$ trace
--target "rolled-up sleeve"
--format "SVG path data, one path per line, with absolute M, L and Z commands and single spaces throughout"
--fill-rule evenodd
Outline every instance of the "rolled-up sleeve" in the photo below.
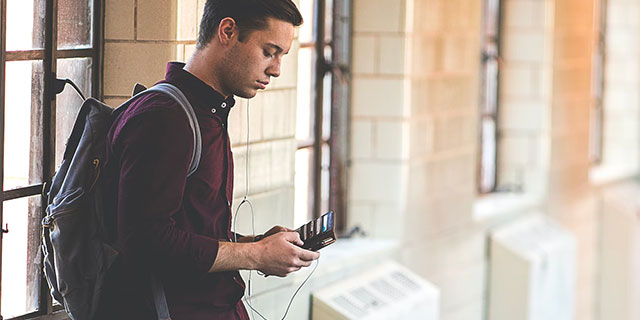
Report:
M 114 135 L 114 150 L 119 154 L 120 164 L 120 174 L 118 182 L 117 232 L 124 259 L 134 260 L 135 264 L 162 273 L 170 273 L 174 276 L 195 277 L 202 276 L 208 272 L 217 255 L 219 244 L 218 240 L 185 230 L 177 226 L 173 216 L 181 213 L 188 168 L 191 160 L 193 149 L 193 134 L 184 111 L 171 106 L 173 102 L 169 101 L 164 105 L 159 102 L 157 107 L 149 108 L 137 114 L 132 115 Z

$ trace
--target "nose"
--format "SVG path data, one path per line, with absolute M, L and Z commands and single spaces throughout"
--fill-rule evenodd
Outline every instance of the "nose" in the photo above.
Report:
M 266 71 L 267 75 L 271 76 L 272 77 L 279 77 L 281 69 L 281 60 L 279 57 L 278 59 L 274 59 L 274 62 L 268 67 Z

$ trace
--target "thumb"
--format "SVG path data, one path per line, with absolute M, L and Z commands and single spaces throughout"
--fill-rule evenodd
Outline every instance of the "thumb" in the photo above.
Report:
M 285 239 L 290 242 L 298 245 L 301 246 L 304 244 L 299 235 L 297 232 L 285 232 L 282 234 L 285 234 Z

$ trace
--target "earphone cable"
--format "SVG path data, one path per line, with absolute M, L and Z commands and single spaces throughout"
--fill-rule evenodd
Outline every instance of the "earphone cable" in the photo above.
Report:
M 243 199 L 237 207 L 233 218 L 234 240 L 237 244 L 237 229 L 236 224 L 240 208 L 245 204 L 249 206 L 251 214 L 251 218 L 252 234 L 255 235 L 255 217 L 253 205 L 248 198 L 249 190 L 249 159 L 250 127 L 249 123 L 250 119 L 249 114 L 249 100 L 247 99 L 246 111 L 247 115 L 246 120 L 247 131 L 246 140 L 245 169 L 245 194 Z M 247 305 L 251 310 L 251 319 L 253 319 L 253 311 L 264 320 L 269 320 L 258 311 L 254 308 L 251 302 L 252 288 L 251 282 L 252 274 L 252 270 L 249 270 L 247 289 L 247 296 L 243 298 Z M 288 304 L 282 319 L 283 320 L 285 319 L 294 300 L 297 294 L 310 278 L 318 267 L 319 259 L 318 259 L 313 270 L 309 274 L 296 290 L 292 296 Z

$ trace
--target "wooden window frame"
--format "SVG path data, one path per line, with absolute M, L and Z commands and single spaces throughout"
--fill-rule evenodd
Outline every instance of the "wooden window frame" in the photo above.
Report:
M 603 156 L 604 115 L 604 99 L 605 81 L 604 77 L 606 53 L 606 30 L 607 0 L 594 0 L 594 4 L 596 9 L 594 13 L 594 28 L 596 31 L 595 48 L 593 56 L 592 85 L 593 98 L 592 105 L 590 135 L 590 149 L 589 151 L 591 164 L 596 166 L 602 164 Z
M 104 16 L 104 1 L 96 0 L 87 0 L 92 4 L 93 14 L 92 18 L 91 47 L 86 48 L 58 50 L 57 42 L 58 22 L 58 0 L 46 0 L 46 9 L 44 25 L 44 48 L 40 49 L 13 51 L 6 52 L 6 39 L 7 29 L 6 22 L 7 0 L 0 0 L 0 79 L 3 79 L 0 89 L 0 143 L 0 187 L 2 203 L 10 200 L 43 194 L 44 187 L 49 185 L 55 170 L 56 122 L 56 95 L 54 91 L 57 67 L 57 60 L 63 58 L 92 58 L 91 96 L 102 98 L 102 77 L 104 34 L 103 36 Z M 42 130 L 43 134 L 42 145 L 42 174 L 44 182 L 11 190 L 4 190 L 5 104 L 6 63 L 10 61 L 24 61 L 26 60 L 40 60 L 43 64 L 44 76 L 44 89 L 42 94 L 43 114 Z M 40 289 L 38 310 L 18 317 L 10 318 L 15 320 L 32 319 L 44 319 L 48 320 L 68 318 L 61 306 L 53 306 L 47 283 L 43 275 L 40 281 Z M 0 232 L 0 293 L 2 289 L 1 276 L 2 256 L 2 232 Z M 42 217 L 46 206 L 46 199 L 43 195 L 41 199 Z M 3 225 L 3 206 L 0 204 L 0 225 Z
M 349 67 L 351 59 L 352 5 L 352 0 L 315 0 L 313 10 L 313 32 L 311 41 L 300 43 L 300 48 L 313 48 L 311 78 L 311 126 L 312 130 L 311 139 L 303 140 L 298 140 L 297 150 L 308 148 L 312 151 L 313 156 L 310 163 L 309 182 L 309 218 L 316 218 L 322 215 L 322 167 L 323 145 L 328 145 L 330 151 L 329 168 L 329 200 L 328 207 L 336 213 L 336 227 L 339 232 L 345 231 L 347 216 L 346 196 L 347 184 L 346 173 L 348 154 L 350 84 Z M 332 79 L 331 92 L 331 108 L 330 133 L 328 137 L 323 135 L 324 78 L 329 73 Z M 326 7 L 327 1 L 332 1 L 332 21 L 330 41 L 326 41 Z M 331 47 L 331 61 L 327 61 L 325 54 L 325 47 Z

